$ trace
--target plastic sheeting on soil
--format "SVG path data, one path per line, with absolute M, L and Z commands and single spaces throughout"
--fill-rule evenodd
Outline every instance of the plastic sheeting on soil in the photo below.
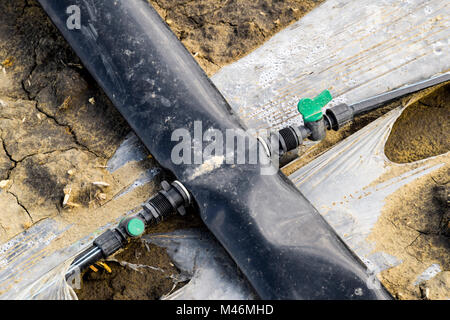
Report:
M 450 67 L 448 56 L 449 22 L 449 4 L 441 1 L 397 0 L 371 1 L 329 0 L 322 5 L 243 59 L 224 68 L 213 77 L 213 81 L 247 125 L 253 128 L 279 128 L 285 125 L 302 122 L 295 106 L 299 98 L 313 96 L 328 87 L 337 98 L 333 103 L 346 102 L 352 103 L 389 90 L 448 71 Z M 342 142 L 294 174 L 290 177 L 346 242 L 368 265 L 374 273 L 400 263 L 397 258 L 381 252 L 371 254 L 373 247 L 365 239 L 379 216 L 385 197 L 402 186 L 440 167 L 439 163 L 431 165 L 429 160 L 421 161 L 420 165 L 374 187 L 370 184 L 385 173 L 393 164 L 386 159 L 382 150 L 390 129 L 401 111 L 395 110 Z M 72 299 L 77 297 L 64 281 L 64 273 L 72 257 L 89 244 L 94 235 L 85 235 L 84 239 L 61 251 L 53 252 L 50 245 L 71 226 L 58 225 L 51 219 L 47 219 L 15 238 L 0 246 L 0 299 Z M 248 293 L 233 276 L 226 277 L 212 273 L 216 266 L 227 269 L 235 264 L 222 255 L 220 265 L 207 260 L 216 256 L 217 250 L 210 249 L 214 254 L 204 257 L 205 273 L 195 270 L 192 283 L 169 297 L 174 298 L 193 298 L 206 295 L 206 291 L 195 292 L 199 286 L 210 287 L 213 278 L 222 280 L 220 288 L 210 294 L 223 294 L 232 297 L 250 297 Z M 188 237 L 189 241 L 165 243 L 169 249 L 179 245 L 189 257 L 205 244 L 201 241 L 195 244 L 194 238 Z M 135 186 L 151 181 L 158 172 L 151 170 L 135 181 Z M 132 135 L 124 144 L 124 152 L 138 149 L 139 144 Z M 130 160 L 117 155 L 110 161 L 119 167 Z M 347 196 L 366 187 L 363 198 L 349 200 Z M 142 159 L 142 152 L 131 153 L 137 162 Z M 184 260 L 174 254 L 173 259 Z M 344 195 L 348 201 L 342 201 Z
M 387 197 L 402 187 L 444 166 L 446 162 L 446 154 L 407 164 L 397 164 L 392 162 L 385 156 L 384 147 L 392 126 L 403 110 L 398 108 L 375 121 L 335 146 L 330 150 L 294 173 L 289 177 L 319 211 L 344 241 L 365 263 L 374 274 L 402 263 L 399 259 L 386 253 L 374 250 L 374 244 L 367 239 L 380 216 Z
M 437 0 L 385 0 L 381 1 L 363 0 L 358 1 L 346 0 L 328 0 L 301 19 L 273 37 L 261 47 L 237 62 L 223 68 L 212 77 L 215 84 L 247 126 L 256 129 L 264 128 L 280 129 L 287 125 L 302 123 L 301 115 L 297 112 L 296 106 L 300 98 L 313 97 L 328 88 L 336 99 L 330 105 L 342 103 L 354 103 L 410 83 L 414 83 L 448 71 L 450 67 L 448 48 L 450 35 L 449 21 L 450 7 L 448 2 Z

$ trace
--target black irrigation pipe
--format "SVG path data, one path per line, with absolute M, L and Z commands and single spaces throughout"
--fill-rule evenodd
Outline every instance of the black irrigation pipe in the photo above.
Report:
M 240 137 L 254 141 L 253 137 L 244 132 L 244 128 L 225 100 L 185 48 L 151 6 L 144 0 L 39 0 L 42 6 L 80 58 L 83 63 L 158 162 L 172 175 L 171 180 L 178 180 L 188 189 L 192 197 L 193 206 L 209 229 L 226 249 L 262 299 L 386 299 L 390 297 L 383 288 L 375 289 L 370 286 L 371 278 L 362 263 L 346 246 L 311 204 L 281 172 L 262 176 L 263 164 L 224 164 L 213 170 L 206 170 L 203 164 L 175 164 L 171 159 L 171 151 L 180 142 L 170 140 L 175 129 L 186 128 L 192 135 L 196 121 L 201 121 L 203 129 L 213 128 L 223 133 L 228 129 L 240 129 Z M 67 25 L 68 18 L 77 13 L 78 7 L 81 15 L 80 29 L 74 28 L 74 23 Z M 249 154 L 257 144 L 250 144 L 245 150 Z

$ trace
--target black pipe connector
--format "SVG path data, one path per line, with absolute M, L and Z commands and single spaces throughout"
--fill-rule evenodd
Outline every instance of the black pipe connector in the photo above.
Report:
M 120 249 L 125 247 L 129 239 L 141 236 L 144 231 L 146 226 L 154 225 L 160 222 L 165 218 L 177 212 L 182 215 L 186 214 L 186 207 L 190 205 L 191 201 L 191 197 L 187 189 L 179 182 L 175 181 L 170 184 L 166 181 L 162 181 L 163 190 L 160 191 L 146 203 L 143 205 L 143 209 L 139 211 L 136 215 L 123 219 L 116 228 L 107 230 L 93 241 L 93 245 L 84 251 L 76 257 L 66 275 L 66 279 L 74 274 L 76 268 L 81 271 L 103 258 L 110 256 Z
M 290 126 L 282 129 L 278 132 L 279 146 L 279 152 L 280 156 L 299 147 L 306 138 L 312 141 L 322 141 L 326 136 L 326 130 L 338 130 L 345 124 L 352 120 L 354 116 L 354 112 L 353 108 L 345 104 L 341 104 L 328 109 L 327 110 L 321 119 L 316 121 L 305 122 L 305 125 L 297 126 Z
M 328 123 L 328 130 L 332 130 L 337 131 L 345 124 L 353 120 L 354 115 L 354 111 L 351 107 L 346 104 L 340 104 L 326 110 L 324 117 Z

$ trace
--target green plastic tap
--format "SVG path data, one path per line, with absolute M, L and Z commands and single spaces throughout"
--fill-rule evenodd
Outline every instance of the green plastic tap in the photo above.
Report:
M 298 104 L 298 110 L 303 117 L 304 123 L 310 122 L 314 122 L 322 119 L 323 116 L 322 109 L 324 107 L 333 99 L 331 94 L 327 89 L 313 99 L 305 98 L 300 100 Z

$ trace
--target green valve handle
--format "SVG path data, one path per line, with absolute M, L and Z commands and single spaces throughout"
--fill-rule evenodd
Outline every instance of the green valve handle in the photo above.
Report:
M 129 236 L 137 237 L 141 235 L 144 231 L 145 229 L 145 225 L 143 221 L 141 219 L 137 218 L 133 218 L 129 220 L 127 224 L 127 232 L 131 235 Z
M 313 99 L 305 98 L 300 100 L 298 104 L 298 110 L 303 117 L 304 123 L 310 122 L 314 122 L 322 119 L 323 114 L 321 109 L 324 107 L 333 99 L 331 94 L 327 89 Z

